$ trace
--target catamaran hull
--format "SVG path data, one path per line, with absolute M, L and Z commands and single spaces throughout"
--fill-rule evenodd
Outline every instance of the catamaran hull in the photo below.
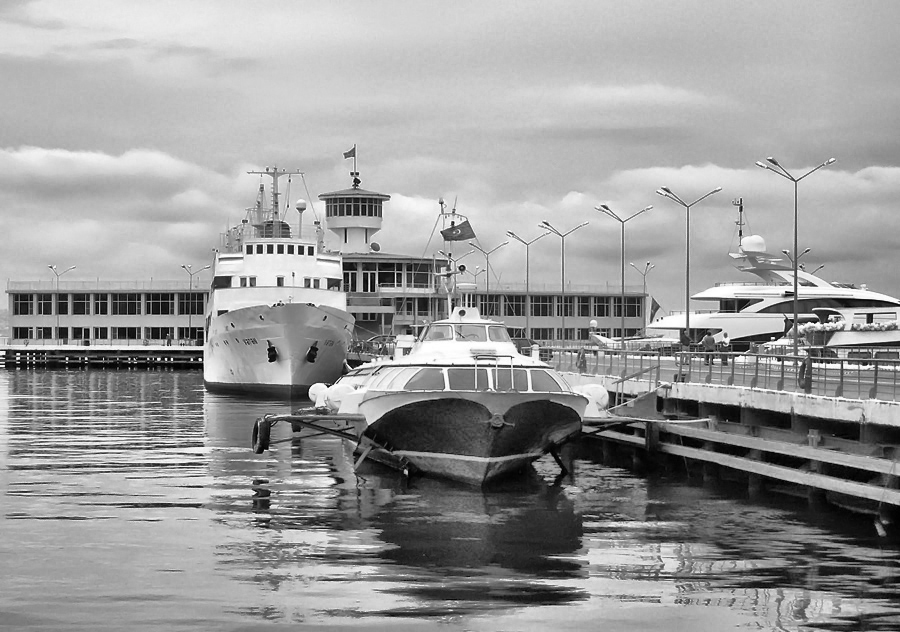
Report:
M 388 393 L 366 397 L 359 405 L 359 410 L 370 422 L 363 435 L 383 448 L 403 466 L 409 465 L 420 473 L 480 486 L 518 470 L 579 434 L 587 398 L 571 393 L 540 393 L 465 391 L 418 391 Z
M 305 398 L 311 385 L 318 382 L 331 383 L 342 374 L 354 323 L 353 316 L 342 310 L 324 306 L 291 303 L 277 306 L 262 305 L 232 310 L 211 320 L 204 349 L 204 383 L 208 391 L 289 398 Z M 314 362 L 310 351 L 311 347 L 316 347 Z

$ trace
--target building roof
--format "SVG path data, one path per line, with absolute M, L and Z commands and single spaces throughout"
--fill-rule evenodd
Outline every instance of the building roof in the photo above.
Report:
M 370 191 L 356 187 L 352 187 L 343 190 L 325 193 L 319 195 L 318 198 L 322 200 L 339 197 L 359 197 L 374 198 L 384 200 L 390 200 L 390 195 Z

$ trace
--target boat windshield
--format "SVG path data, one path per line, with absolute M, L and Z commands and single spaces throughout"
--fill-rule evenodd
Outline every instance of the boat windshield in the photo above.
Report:
M 451 326 L 446 324 L 435 324 L 437 325 L 432 325 L 426 329 L 423 335 L 422 340 L 432 341 L 437 340 L 453 340 L 453 330 Z
M 486 331 L 486 327 L 483 325 L 455 325 L 456 339 L 472 342 L 484 342 L 487 340 Z

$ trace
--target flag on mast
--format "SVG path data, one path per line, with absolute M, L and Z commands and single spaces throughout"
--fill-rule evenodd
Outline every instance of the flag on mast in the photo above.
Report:
M 655 298 L 656 297 L 651 297 L 651 305 L 649 319 L 650 322 L 653 322 L 654 318 L 661 307 Z
M 441 230 L 441 235 L 445 241 L 459 241 L 473 239 L 476 237 L 475 233 L 468 220 L 467 220 L 455 225 L 451 224 L 451 226 L 445 229 Z
M 356 156 L 356 144 L 354 144 L 354 145 L 350 150 L 343 152 L 343 157 L 344 159 L 355 158 Z

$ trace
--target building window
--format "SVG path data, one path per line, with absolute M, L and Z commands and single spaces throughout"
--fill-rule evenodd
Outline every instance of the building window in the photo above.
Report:
M 68 315 L 69 311 L 69 294 L 59 294 L 57 297 L 57 314 L 64 315 Z
M 90 294 L 82 294 L 73 294 L 73 302 L 72 306 L 73 308 L 72 313 L 76 315 L 88 315 L 90 312 Z
M 553 316 L 553 296 L 533 296 L 531 300 L 531 306 L 532 316 L 540 317 Z
M 52 327 L 35 327 L 35 339 L 52 339 Z
M 625 296 L 625 317 L 643 317 L 643 297 L 631 297 Z
M 328 290 L 337 291 L 341 291 L 341 285 L 342 281 L 338 278 L 326 278 L 326 286 Z
M 76 340 L 88 340 L 90 336 L 90 327 L 72 327 L 72 338 Z
M 112 295 L 112 315 L 137 315 L 141 314 L 141 295 L 136 293 L 117 293 Z
M 591 314 L 591 297 L 577 297 L 577 313 L 579 317 L 589 317 Z
M 546 342 L 553 340 L 553 328 L 532 328 L 532 339 L 537 341 Z
M 13 315 L 33 315 L 33 303 L 31 294 L 13 294 Z
M 203 315 L 205 308 L 205 293 L 201 292 L 193 292 L 189 293 L 179 293 L 179 314 L 184 315 Z
M 610 317 L 610 302 L 609 297 L 594 297 L 593 316 L 599 318 Z
M 109 311 L 109 299 L 107 294 L 96 294 L 94 298 L 94 315 L 108 315 Z
M 574 297 L 570 296 L 564 296 L 560 295 L 557 300 L 557 316 L 573 317 L 574 313 Z
M 12 329 L 13 339 L 30 339 L 31 335 L 31 327 L 13 327 Z
M 147 296 L 147 314 L 154 315 L 171 315 L 175 313 L 174 309 L 175 303 L 175 297 L 174 293 L 149 293 Z
M 141 339 L 140 330 L 142 328 L 136 327 L 111 327 L 112 339 L 117 340 L 137 340 Z
M 174 337 L 174 327 L 147 327 L 147 337 L 151 340 L 157 341 L 170 339 Z
M 93 332 L 94 332 L 93 337 L 96 340 L 104 340 L 108 339 L 108 327 L 94 327 Z
M 367 322 L 372 322 L 377 321 L 377 313 L 365 312 L 364 313 L 360 313 L 356 315 L 356 319 L 360 321 Z
M 69 327 L 58 327 L 57 330 L 57 338 L 61 340 L 67 340 L 69 336 Z
M 284 287 L 285 283 L 284 284 L 285 279 L 283 276 L 279 276 L 277 277 L 276 278 L 276 286 L 279 287 Z
M 525 316 L 525 296 L 517 295 L 510 296 L 506 296 L 505 303 L 505 316 L 514 316 L 518 317 Z
M 36 294 L 37 310 L 37 315 L 52 315 L 52 294 Z

